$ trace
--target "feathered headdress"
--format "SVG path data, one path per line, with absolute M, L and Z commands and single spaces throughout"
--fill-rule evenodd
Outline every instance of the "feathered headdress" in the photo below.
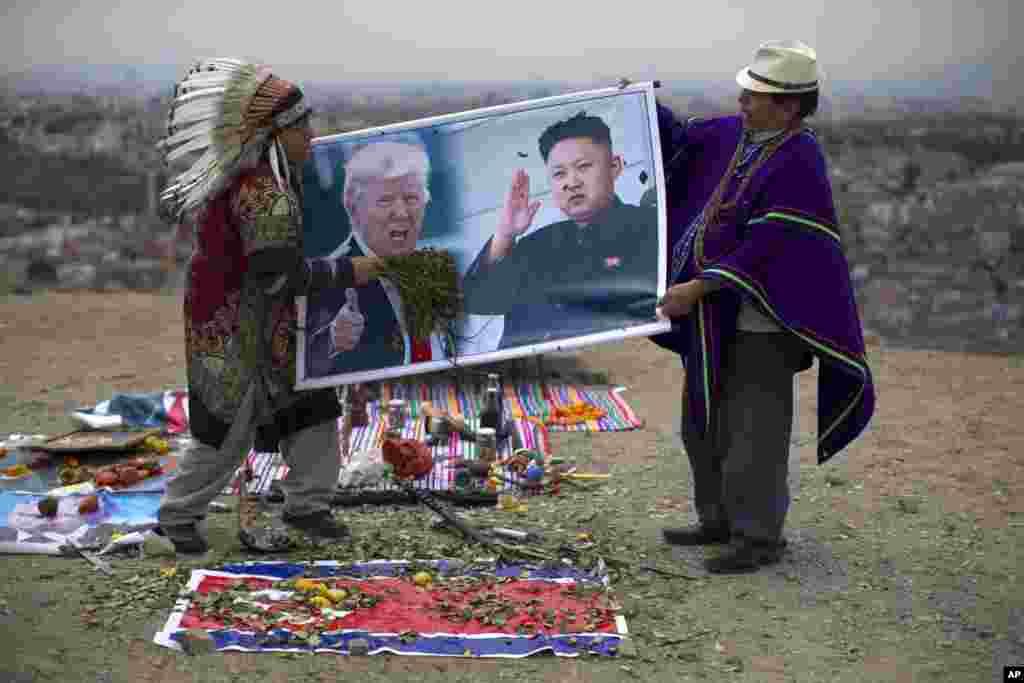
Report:
M 297 86 L 273 75 L 268 67 L 227 57 L 198 62 L 176 86 L 168 122 L 168 134 L 158 145 L 168 166 L 192 162 L 172 179 L 161 195 L 161 206 L 166 216 L 175 220 L 225 188 L 239 171 L 258 162 L 264 150 L 269 149 L 270 165 L 279 184 L 286 185 L 289 179 L 288 167 L 275 133 L 297 122 L 310 112 Z

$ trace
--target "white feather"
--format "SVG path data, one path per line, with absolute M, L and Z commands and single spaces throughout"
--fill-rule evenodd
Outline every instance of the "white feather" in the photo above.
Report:
M 210 195 L 215 183 L 217 182 L 219 174 L 209 174 L 187 192 L 183 208 L 185 210 L 189 210 L 199 204 Z
M 242 60 L 235 58 L 215 58 L 204 62 L 204 66 L 213 66 L 217 68 L 234 71 L 243 70 L 247 68 L 254 68 L 250 64 Z
M 216 101 L 205 101 L 192 103 L 173 112 L 172 124 L 176 127 L 209 119 L 215 119 L 219 118 L 220 110 L 220 103 Z
M 279 156 L 280 158 L 279 145 L 276 137 L 271 143 L 269 147 L 269 160 L 272 172 L 278 187 L 284 191 L 284 183 L 281 176 L 279 168 L 280 165 Z
M 204 135 L 210 135 L 216 127 L 216 123 L 211 121 L 204 121 L 190 125 L 179 131 L 167 137 L 159 143 L 161 146 L 167 148 L 173 147 L 197 136 Z
M 161 195 L 161 200 L 168 211 L 179 217 L 223 189 L 241 166 L 257 158 L 266 145 L 267 131 L 256 131 L 244 149 L 233 141 L 225 147 L 226 139 L 232 139 L 231 132 L 243 123 L 242 106 L 263 82 L 261 67 L 235 58 L 216 58 L 196 62 L 179 84 L 170 119 L 167 137 L 158 143 L 168 166 L 182 167 L 186 158 L 195 157 L 183 172 L 177 175 Z M 271 146 L 272 166 L 277 183 L 288 183 L 289 171 L 282 147 L 275 141 Z
M 184 171 L 180 173 L 175 177 L 174 182 L 179 185 L 187 186 L 192 184 L 200 178 L 216 163 L 217 157 L 215 150 L 211 148 L 207 150 Z
M 290 191 L 291 183 L 290 170 L 290 166 L 284 147 L 276 136 L 273 139 L 273 145 L 278 151 L 278 159 L 277 163 L 281 165 L 284 177 L 284 185 L 281 189 L 285 192 Z
M 213 98 L 222 96 L 226 91 L 226 87 L 211 87 L 190 91 L 175 98 L 174 103 L 175 107 L 179 107 L 184 106 L 193 102 L 207 98 Z
M 230 81 L 233 75 L 223 72 L 219 72 L 208 74 L 196 74 L 179 83 L 178 88 L 181 90 L 191 90 L 211 88 L 220 88 L 225 87 Z
M 190 153 L 196 152 L 211 147 L 211 142 L 208 137 L 204 136 L 192 140 L 185 144 L 179 146 L 167 153 L 165 157 L 166 162 L 170 163 Z

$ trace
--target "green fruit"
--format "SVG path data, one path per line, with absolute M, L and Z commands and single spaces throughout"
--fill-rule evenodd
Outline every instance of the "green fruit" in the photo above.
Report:
M 57 515 L 59 503 L 58 499 L 53 497 L 47 497 L 38 503 L 37 507 L 40 514 L 46 517 L 54 517 Z

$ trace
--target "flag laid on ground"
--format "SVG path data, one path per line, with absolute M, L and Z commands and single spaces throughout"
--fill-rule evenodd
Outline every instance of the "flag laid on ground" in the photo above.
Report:
M 206 632 L 218 650 L 354 653 L 353 640 L 364 641 L 367 654 L 387 653 L 413 655 L 481 657 L 523 657 L 542 652 L 569 657 L 584 654 L 615 655 L 627 634 L 626 623 L 611 592 L 607 576 L 587 573 L 564 564 L 551 568 L 497 564 L 491 561 L 469 564 L 445 560 L 420 562 L 376 561 L 352 564 L 325 562 L 301 564 L 271 562 L 227 565 L 217 570 L 193 570 L 188 589 L 153 642 L 179 650 L 186 632 Z

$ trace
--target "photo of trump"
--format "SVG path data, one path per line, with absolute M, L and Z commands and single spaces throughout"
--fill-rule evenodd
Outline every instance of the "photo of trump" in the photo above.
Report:
M 319 292 L 299 300 L 297 388 L 332 386 L 440 371 L 666 331 L 668 324 L 655 316 L 655 304 L 664 290 L 666 219 L 653 84 L 638 84 L 501 105 L 313 139 L 311 160 L 303 175 L 303 250 L 308 258 L 347 256 L 393 258 L 428 249 L 444 252 L 456 269 L 460 297 L 456 318 L 425 339 L 409 337 L 402 295 L 385 276 L 365 286 Z M 404 296 L 411 298 L 418 289 L 404 289 L 412 279 L 403 281 Z
M 428 184 L 431 170 L 427 149 L 412 138 L 375 141 L 355 146 L 345 164 L 342 203 L 351 227 L 349 235 L 330 255 L 384 257 L 408 255 L 416 249 L 422 232 L 425 213 L 431 198 Z M 320 377 L 427 361 L 446 357 L 441 338 L 436 334 L 427 339 L 411 338 L 406 327 L 401 296 L 392 283 L 383 277 L 365 286 L 318 293 L 307 298 L 305 327 L 307 335 L 306 376 Z

